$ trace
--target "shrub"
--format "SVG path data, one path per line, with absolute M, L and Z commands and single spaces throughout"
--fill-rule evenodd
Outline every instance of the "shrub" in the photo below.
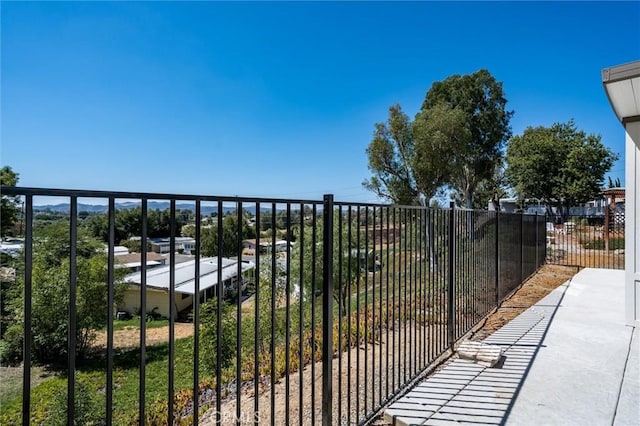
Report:
M 14 363 L 19 357 L 19 352 L 16 352 L 14 346 L 9 342 L 4 340 L 0 340 L 0 365 L 5 366 L 5 365 Z
M 218 305 L 217 298 L 214 298 L 202 305 L 200 312 L 201 316 L 200 327 L 200 355 L 202 364 L 204 369 L 211 374 L 215 374 L 219 363 L 221 368 L 225 368 L 231 365 L 235 355 L 236 333 L 236 327 L 234 311 L 224 300 L 221 304 L 221 321 L 220 326 L 221 330 L 220 353 L 217 357 L 217 346 L 218 338 L 217 334 L 218 324 Z
M 70 292 L 69 277 L 69 250 L 68 225 L 64 222 L 58 222 L 41 231 L 38 239 L 34 241 L 34 248 L 32 270 L 32 301 L 31 322 L 33 358 L 36 362 L 58 361 L 67 357 L 68 318 Z M 76 304 L 76 350 L 79 358 L 85 356 L 95 335 L 94 330 L 105 327 L 107 319 L 107 256 L 101 252 L 101 245 L 78 228 L 76 269 L 77 279 Z M 9 300 L 8 309 L 10 316 L 13 320 L 4 337 L 12 346 L 14 352 L 21 353 L 22 349 L 24 294 L 24 273 L 17 270 L 15 286 L 16 296 Z M 115 301 L 120 301 L 127 285 L 119 281 L 124 274 L 124 270 L 116 270 Z
M 606 249 L 605 248 L 605 239 L 596 239 L 584 243 L 584 249 L 602 250 Z M 625 245 L 624 238 L 620 238 L 616 239 L 609 239 L 609 250 L 624 249 Z

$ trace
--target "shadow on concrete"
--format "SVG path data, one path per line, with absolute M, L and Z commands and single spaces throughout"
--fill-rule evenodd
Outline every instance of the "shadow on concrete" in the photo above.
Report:
M 384 416 L 386 421 L 395 425 L 432 425 L 447 424 L 500 425 L 505 424 L 519 392 L 527 376 L 557 311 L 571 282 L 569 281 L 551 293 L 483 341 L 485 343 L 501 346 L 504 350 L 503 358 L 493 367 L 484 367 L 474 362 L 455 358 L 441 370 L 417 386 L 387 409 Z

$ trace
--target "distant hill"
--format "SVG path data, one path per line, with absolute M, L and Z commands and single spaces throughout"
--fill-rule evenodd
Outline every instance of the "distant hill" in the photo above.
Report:
M 70 208 L 70 203 L 62 203 L 53 205 L 38 205 L 33 207 L 35 212 L 45 212 L 68 213 Z M 98 205 L 78 203 L 78 212 L 87 212 L 96 214 L 101 213 L 108 213 L 108 205 Z M 149 210 L 166 210 L 170 208 L 170 203 L 166 201 L 149 201 L 147 204 Z M 142 204 L 139 202 L 125 202 L 121 203 L 116 203 L 116 210 L 122 210 L 133 209 L 138 207 Z M 202 205 L 201 210 L 201 215 L 206 216 L 217 211 L 217 206 Z M 176 203 L 176 210 L 186 210 L 195 211 L 195 205 L 188 203 Z M 223 206 L 223 214 L 236 211 L 236 207 Z M 256 211 L 255 206 L 248 206 L 243 209 L 248 211 L 255 216 Z M 270 211 L 270 208 L 261 207 L 261 211 Z M 279 211 L 284 209 L 276 209 Z

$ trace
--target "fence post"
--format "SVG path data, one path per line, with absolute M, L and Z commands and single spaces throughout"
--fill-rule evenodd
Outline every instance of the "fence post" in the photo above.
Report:
M 456 239 L 454 224 L 455 226 L 455 206 L 454 202 L 450 202 L 449 223 L 449 241 L 448 248 L 449 252 L 448 273 L 448 289 L 447 293 L 448 301 L 447 327 L 449 343 L 450 348 L 453 350 L 454 346 L 454 329 L 455 325 L 454 316 L 455 309 L 454 308 L 455 301 L 454 294 L 454 274 L 455 252 L 455 237 Z
M 322 384 L 322 422 L 323 426 L 332 426 L 332 379 L 333 339 L 332 337 L 333 325 L 332 315 L 333 311 L 332 303 L 333 285 L 333 194 L 324 195 L 323 210 L 323 267 L 322 271 L 323 279 L 322 306 L 323 317 L 322 334 L 323 343 L 322 346 L 323 369 Z
M 499 227 L 500 219 L 500 212 L 499 209 L 496 213 L 496 221 L 495 244 L 495 303 L 497 308 L 500 303 L 500 294 L 499 289 L 500 275 L 499 277 L 500 271 L 500 265 L 499 237 L 500 225 Z

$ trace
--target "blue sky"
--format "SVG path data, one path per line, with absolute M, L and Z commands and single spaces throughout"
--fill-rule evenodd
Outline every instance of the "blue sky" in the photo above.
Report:
M 413 118 L 431 84 L 454 74 L 467 74 L 486 67 L 503 84 L 509 108 L 516 111 L 511 123 L 514 134 L 521 134 L 526 126 L 549 125 L 574 118 L 579 129 L 602 135 L 603 142 L 623 158 L 624 134 L 608 103 L 600 79 L 601 68 L 640 59 L 640 2 L 536 3 L 475 2 L 343 3 L 100 2 L 1 2 L 1 162 L 19 172 L 21 186 L 299 198 L 319 198 L 324 193 L 334 193 L 337 199 L 353 201 L 376 200 L 360 183 L 370 176 L 365 150 L 371 139 L 374 123 L 386 119 L 388 106 L 397 102 Z M 611 177 L 624 180 L 624 163 L 621 159 L 612 168 Z

